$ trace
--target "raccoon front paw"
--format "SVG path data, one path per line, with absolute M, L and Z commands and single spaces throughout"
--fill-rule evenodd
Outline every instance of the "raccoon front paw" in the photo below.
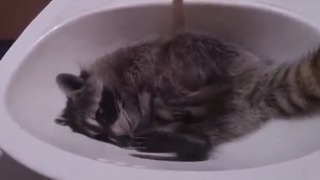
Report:
M 172 140 L 172 136 L 167 132 L 158 131 L 154 130 L 156 131 L 150 131 L 142 133 L 134 137 L 133 138 L 130 144 L 131 147 L 140 152 L 159 153 L 164 153 L 171 152 L 175 151 L 173 147 L 170 145 Z
M 176 158 L 177 161 L 202 161 L 208 159 L 208 154 L 210 150 L 210 147 L 205 138 L 201 138 L 201 137 L 184 134 L 180 134 L 172 132 L 161 131 L 157 130 L 152 130 L 154 131 L 149 131 L 141 134 L 133 138 L 130 145 L 132 148 L 140 152 L 153 153 L 175 153 L 177 157 Z

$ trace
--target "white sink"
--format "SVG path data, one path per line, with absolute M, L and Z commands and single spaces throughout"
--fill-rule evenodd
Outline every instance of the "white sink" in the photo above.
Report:
M 162 179 L 166 177 L 192 179 L 215 177 L 222 179 L 241 177 L 249 177 L 254 174 L 269 174 L 258 179 L 269 178 L 275 175 L 271 173 L 273 169 L 284 168 L 281 177 L 285 177 L 290 168 L 297 168 L 300 161 L 311 156 L 315 159 L 320 158 L 319 150 L 320 146 L 320 122 L 319 117 L 306 118 L 302 121 L 273 121 L 257 132 L 234 142 L 223 145 L 209 161 L 191 163 L 154 161 L 135 158 L 131 156 L 129 151 L 95 141 L 81 135 L 72 133 L 70 129 L 56 125 L 54 120 L 64 106 L 65 98 L 55 83 L 55 76 L 60 73 L 68 72 L 77 73 L 79 69 L 79 64 L 86 64 L 92 62 L 98 57 L 123 44 L 159 34 L 167 33 L 170 29 L 170 8 L 169 1 L 140 2 L 136 4 L 115 3 L 69 20 L 54 28 L 35 43 L 24 57 L 9 62 L 6 58 L 0 65 L 0 95 L 3 100 L 0 104 L 1 123 L 5 126 L 0 127 L 0 133 L 6 134 L 7 138 L 0 137 L 0 145 L 10 154 L 21 162 L 42 173 L 55 178 L 61 177 L 75 179 L 84 179 L 90 175 L 96 179 L 104 178 L 110 175 L 126 178 L 131 177 L 151 177 L 155 179 Z M 261 57 L 279 60 L 293 60 L 300 57 L 320 43 L 320 33 L 314 25 L 286 11 L 251 2 L 227 3 L 202 1 L 195 3 L 187 3 L 187 28 L 213 34 L 251 50 Z M 77 170 L 78 174 L 69 175 L 70 170 Z M 158 177 L 154 176 L 154 172 L 162 174 Z M 189 174 L 196 171 L 195 175 Z

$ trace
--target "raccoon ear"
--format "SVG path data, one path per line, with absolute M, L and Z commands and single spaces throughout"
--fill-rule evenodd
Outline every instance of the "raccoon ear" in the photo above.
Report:
M 81 78 L 77 76 L 70 74 L 65 74 L 64 73 L 57 75 L 56 80 L 56 81 L 59 87 L 64 93 L 67 97 L 71 97 L 74 92 L 82 88 L 84 84 L 84 80 Z

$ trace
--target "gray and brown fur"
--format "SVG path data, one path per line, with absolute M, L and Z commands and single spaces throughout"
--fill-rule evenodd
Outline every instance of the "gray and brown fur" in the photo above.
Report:
M 201 123 L 181 124 L 173 128 L 168 134 L 167 129 L 160 129 L 148 132 L 137 137 L 135 141 L 139 150 L 146 152 L 165 152 L 169 151 L 180 152 L 180 159 L 193 160 L 197 160 L 206 159 L 211 151 L 219 145 L 250 133 L 258 129 L 273 117 L 283 117 L 290 118 L 308 114 L 313 112 L 319 108 L 320 92 L 320 77 L 318 72 L 320 59 L 320 49 L 298 61 L 281 63 L 276 63 L 268 65 L 262 61 L 255 63 L 248 59 L 242 59 L 243 66 L 230 66 L 229 72 L 232 74 L 232 82 L 234 88 L 224 100 L 228 102 L 224 113 L 217 116 L 214 106 L 217 102 L 202 98 L 211 96 L 210 90 L 212 86 L 205 87 L 183 98 L 171 101 L 171 105 L 181 108 L 208 108 L 207 112 L 201 115 Z M 189 144 L 189 152 L 177 145 L 177 141 Z M 167 141 L 163 144 L 159 143 L 163 139 Z M 157 140 L 158 143 L 151 143 Z M 169 147 L 164 145 L 169 143 Z
M 293 116 L 305 113 L 315 105 L 320 94 L 318 83 L 317 69 L 319 60 L 319 51 L 298 62 L 269 65 L 251 53 L 237 46 L 207 35 L 194 33 L 189 33 L 178 30 L 176 34 L 152 40 L 137 43 L 120 49 L 98 60 L 89 68 L 85 70 L 85 78 L 66 74 L 58 76 L 57 80 L 62 88 L 67 90 L 68 103 L 64 115 L 76 128 L 81 133 L 91 137 L 109 141 L 121 146 L 129 145 L 138 151 L 149 152 L 172 152 L 177 154 L 177 160 L 188 161 L 206 160 L 210 152 L 214 150 L 216 146 L 247 134 L 258 129 L 269 119 L 276 116 Z M 183 7 L 180 0 L 173 1 L 179 4 Z M 103 111 L 105 115 L 95 116 Z M 74 95 L 81 91 L 82 95 Z

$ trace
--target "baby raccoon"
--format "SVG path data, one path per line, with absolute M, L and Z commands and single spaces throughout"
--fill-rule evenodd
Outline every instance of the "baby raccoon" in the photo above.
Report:
M 90 68 L 83 70 L 80 76 L 68 74 L 61 74 L 57 76 L 57 82 L 68 98 L 67 105 L 62 115 L 64 119 L 58 122 L 68 125 L 75 131 L 85 135 L 124 147 L 129 146 L 139 151 L 156 153 L 169 152 L 176 153 L 176 160 L 185 161 L 197 161 L 207 159 L 210 153 L 219 145 L 245 135 L 256 130 L 272 117 L 283 116 L 289 117 L 304 114 L 317 105 L 320 94 L 317 70 L 320 58 L 320 50 L 300 61 L 280 64 L 268 64 L 249 52 L 237 46 L 207 35 L 185 32 L 177 27 L 177 32 L 174 36 L 164 37 L 144 42 L 140 42 L 118 50 L 96 61 Z M 176 5 L 182 2 L 175 0 Z

